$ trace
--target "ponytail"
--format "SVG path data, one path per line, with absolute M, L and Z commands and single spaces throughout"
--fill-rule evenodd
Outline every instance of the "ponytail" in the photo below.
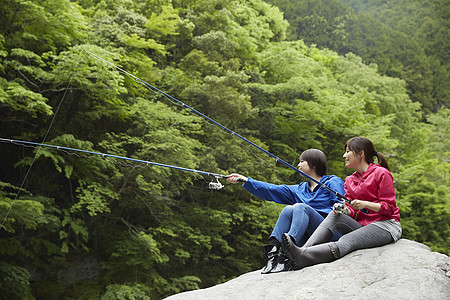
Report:
M 387 169 L 390 170 L 387 161 L 384 156 L 380 153 L 375 151 L 375 155 L 373 156 L 377 157 L 378 161 L 378 164 Z

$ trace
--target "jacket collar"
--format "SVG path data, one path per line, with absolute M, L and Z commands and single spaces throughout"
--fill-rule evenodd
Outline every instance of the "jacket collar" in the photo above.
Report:
M 361 176 L 358 172 L 354 172 L 353 175 L 359 178 L 365 178 L 373 172 L 373 171 L 379 166 L 373 163 L 370 163 L 366 171 L 362 172 Z

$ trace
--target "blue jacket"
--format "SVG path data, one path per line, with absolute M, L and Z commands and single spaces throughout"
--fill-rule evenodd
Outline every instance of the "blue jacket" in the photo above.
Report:
M 247 182 L 243 183 L 243 187 L 252 194 L 262 199 L 278 203 L 291 205 L 297 203 L 303 203 L 307 204 L 322 214 L 328 214 L 332 209 L 333 204 L 339 201 L 338 197 L 321 186 L 317 185 L 313 191 L 310 190 L 309 181 L 301 183 L 297 185 L 277 185 L 255 180 L 249 177 Z M 334 175 L 326 175 L 321 178 L 320 182 L 332 190 L 342 195 L 345 195 L 344 186 L 344 181 L 340 178 Z

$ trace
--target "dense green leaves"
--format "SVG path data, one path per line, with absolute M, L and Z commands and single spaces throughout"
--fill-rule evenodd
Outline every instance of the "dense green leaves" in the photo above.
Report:
M 2 295 L 11 299 L 34 299 L 31 292 L 29 278 L 30 277 L 29 272 L 25 269 L 21 267 L 16 266 L 1 262 L 0 265 L 0 271 L 1 277 L 0 284 L 0 288 L 2 291 Z
M 324 150 L 329 158 L 329 172 L 345 178 L 347 172 L 342 163 L 343 143 L 353 135 L 365 135 L 373 140 L 377 150 L 388 158 L 395 180 L 405 237 L 429 244 L 433 250 L 448 253 L 449 217 L 449 114 L 446 90 L 445 14 L 430 20 L 430 12 L 444 3 L 434 1 L 429 10 L 400 1 L 425 21 L 420 24 L 401 15 L 402 26 L 393 25 L 400 6 L 372 6 L 366 1 L 273 1 L 286 13 L 262 0 L 167 0 L 135 1 L 125 0 L 29 1 L 7 0 L 0 8 L 0 137 L 45 142 L 49 144 L 104 153 L 223 174 L 238 172 L 256 179 L 278 183 L 296 184 L 302 178 L 260 151 L 170 99 L 111 67 L 105 60 L 155 86 L 272 153 L 295 165 L 302 150 L 312 147 Z M 260 244 L 266 243 L 282 206 L 257 199 L 237 185 L 225 184 L 223 191 L 208 190 L 208 184 L 213 178 L 161 167 L 43 147 L 33 149 L 3 142 L 0 146 L 0 222 L 0 293 L 12 299 L 81 299 L 156 299 L 186 290 L 214 285 L 261 266 Z M 428 28 L 436 38 L 426 35 Z
M 401 78 L 408 84 L 408 94 L 413 101 L 422 104 L 424 113 L 436 112 L 442 107 L 449 107 L 448 84 L 444 83 L 449 80 L 448 38 L 449 34 L 448 17 L 449 1 L 401 1 L 389 2 L 381 0 L 377 1 L 339 0 L 314 1 L 310 0 L 299 1 L 281 0 L 270 0 L 269 2 L 280 7 L 291 24 L 289 31 L 290 38 L 295 40 L 302 39 L 307 43 L 335 50 L 342 55 L 352 52 L 363 58 L 365 62 L 378 64 L 379 71 L 387 75 Z

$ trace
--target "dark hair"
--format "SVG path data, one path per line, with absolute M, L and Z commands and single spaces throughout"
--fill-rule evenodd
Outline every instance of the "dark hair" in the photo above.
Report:
M 377 157 L 379 165 L 389 170 L 389 166 L 386 160 L 382 154 L 377 152 L 374 147 L 373 143 L 368 139 L 364 137 L 353 137 L 347 141 L 344 147 L 344 152 L 347 148 L 351 151 L 355 153 L 359 153 L 364 150 L 365 155 L 365 159 L 368 164 L 374 163 L 374 157 Z
M 321 176 L 325 175 L 327 171 L 327 160 L 325 155 L 321 150 L 315 149 L 308 149 L 304 151 L 303 151 L 301 155 L 300 156 L 300 160 L 303 160 L 307 162 L 309 167 L 311 168 L 315 168 L 316 173 Z

